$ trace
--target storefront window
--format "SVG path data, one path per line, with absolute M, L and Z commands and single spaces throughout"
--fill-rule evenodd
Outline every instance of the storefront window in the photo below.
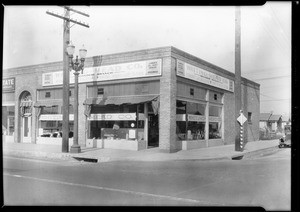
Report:
M 39 128 L 38 135 L 41 137 L 53 137 L 57 138 L 62 137 L 62 115 L 61 113 L 62 109 L 57 105 L 52 106 L 42 107 L 41 112 L 41 114 L 39 118 Z M 69 122 L 69 138 L 73 138 L 73 127 L 74 123 L 72 119 Z M 73 115 L 73 107 L 71 104 L 69 108 L 69 113 Z
M 15 111 L 14 113 L 15 107 L 13 106 L 2 106 L 2 126 L 3 134 L 6 135 L 14 135 L 15 123 Z
M 206 105 L 204 104 L 197 103 L 187 102 L 187 114 L 201 115 L 205 115 L 205 111 Z
M 210 122 L 209 125 L 209 139 L 218 139 L 222 138 L 221 133 L 221 123 L 219 122 Z
M 181 101 L 177 100 L 176 105 L 176 130 L 177 138 L 180 140 L 185 140 L 186 138 L 187 127 L 186 122 L 186 103 L 185 101 Z
M 222 107 L 220 106 L 216 106 L 210 105 L 209 108 L 209 116 L 217 117 L 221 117 L 221 115 Z
M 210 105 L 209 108 L 209 139 L 218 139 L 222 138 L 222 125 L 221 127 L 222 119 L 222 106 L 220 105 Z
M 144 114 L 144 104 L 137 105 L 112 105 L 106 106 L 96 105 L 92 105 L 91 110 L 91 116 L 88 118 L 89 122 L 89 127 L 88 138 L 91 139 L 126 139 L 126 140 L 135 139 L 141 140 L 143 138 L 144 120 L 138 120 L 137 114 Z
M 204 140 L 205 138 L 205 112 L 206 104 L 202 103 L 196 103 L 181 101 L 177 100 L 177 106 L 176 111 L 177 119 L 176 123 L 177 125 L 176 130 L 177 136 L 179 140 Z
M 205 122 L 190 122 L 189 120 L 188 124 L 187 133 L 188 140 L 201 140 L 205 139 Z

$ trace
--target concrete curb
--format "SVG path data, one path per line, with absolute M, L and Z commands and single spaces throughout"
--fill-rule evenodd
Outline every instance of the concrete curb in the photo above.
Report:
M 274 153 L 275 152 L 280 150 L 277 145 L 275 146 L 266 148 L 257 150 L 250 152 L 246 153 L 244 156 L 244 158 L 250 158 L 259 156 L 263 156 Z
M 67 153 L 56 153 L 38 152 L 29 151 L 15 150 L 3 150 L 3 156 L 11 156 L 25 158 L 33 158 L 46 159 L 50 159 L 67 160 L 73 160 L 72 155 L 71 155 Z
M 175 161 L 216 161 L 235 160 L 248 159 L 269 154 L 273 154 L 271 153 L 279 149 L 277 145 L 275 146 L 269 147 L 252 151 L 239 153 L 229 156 L 212 157 L 202 158 L 173 158 L 171 157 L 151 159 L 134 157 L 124 158 L 99 157 L 90 157 L 83 155 L 78 154 L 62 153 L 57 153 L 37 152 L 33 151 L 13 150 L 3 150 L 3 155 L 19 157 L 28 158 L 34 158 L 60 160 L 71 160 L 84 161 L 98 163 L 108 162 L 125 161 L 129 161 L 152 162 Z

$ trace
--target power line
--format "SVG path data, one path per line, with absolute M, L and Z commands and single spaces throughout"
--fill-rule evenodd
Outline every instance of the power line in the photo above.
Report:
M 260 93 L 261 96 L 267 97 L 273 99 L 271 100 L 260 100 L 260 102 L 265 102 L 268 101 L 266 102 L 271 101 L 284 101 L 289 100 L 292 98 L 284 99 L 277 99 L 273 97 Z
M 291 77 L 291 75 L 282 75 L 284 76 L 271 77 L 256 79 L 250 79 L 254 81 L 257 80 L 255 81 L 266 80 L 276 79 L 280 78 Z
M 262 100 L 259 102 L 263 102 L 276 101 L 286 101 L 291 99 L 275 99 L 273 100 Z
M 281 67 L 266 68 L 264 69 L 256 69 L 248 70 L 248 72 L 244 72 L 242 73 L 247 75 L 251 74 L 255 74 L 266 73 L 270 73 L 274 72 L 274 70 L 290 69 L 292 68 L 288 66 L 283 66 Z M 270 71 L 265 71 L 267 70 L 272 70 Z
M 280 28 L 282 33 L 281 32 L 282 36 L 290 48 L 290 43 L 288 38 L 284 31 L 280 22 L 276 14 L 270 4 L 267 4 L 268 7 L 273 15 L 275 19 L 275 21 Z
M 273 41 L 276 46 L 277 46 L 279 50 L 284 51 L 281 53 L 285 52 L 286 53 L 290 50 L 288 50 L 284 47 L 285 46 L 281 44 L 280 40 L 274 36 L 272 32 L 268 27 L 263 20 L 264 20 L 260 13 L 259 12 L 259 16 L 262 18 L 258 19 L 263 21 L 258 21 L 259 24 L 265 31 Z M 285 56 L 287 55 L 285 54 L 284 54 Z M 290 52 L 289 53 L 290 55 Z

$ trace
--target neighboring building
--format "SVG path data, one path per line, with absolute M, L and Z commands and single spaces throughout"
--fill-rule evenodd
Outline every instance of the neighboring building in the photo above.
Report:
M 281 117 L 282 121 L 282 128 L 284 128 L 284 126 L 291 123 L 291 119 L 287 116 L 283 116 Z
M 90 57 L 86 59 L 84 72 L 79 75 L 79 142 L 81 146 L 91 146 L 101 148 L 110 148 L 138 150 L 156 146 L 163 150 L 170 152 L 182 149 L 189 149 L 231 144 L 235 142 L 235 121 L 234 74 L 221 68 L 173 47 L 164 47 L 152 49 Z M 41 137 L 62 130 L 62 62 L 49 63 L 3 70 L 2 124 L 7 129 L 6 141 L 17 142 L 46 143 L 61 144 L 61 138 L 55 138 Z M 260 91 L 260 85 L 242 77 L 242 105 L 244 113 L 248 120 L 244 125 L 245 141 L 255 141 L 259 139 Z M 73 124 L 74 76 L 70 73 L 70 130 L 73 131 Z
M 289 119 L 290 120 L 288 117 L 276 114 L 268 113 L 261 113 L 260 116 L 260 128 L 263 128 L 268 130 L 271 132 L 282 132 L 283 129 L 285 124 L 289 123 Z

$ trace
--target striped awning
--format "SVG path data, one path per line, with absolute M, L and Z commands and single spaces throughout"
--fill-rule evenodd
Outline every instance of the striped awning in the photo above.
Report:
M 84 104 L 89 105 L 93 104 L 100 105 L 113 105 L 132 104 L 138 104 L 148 102 L 155 100 L 158 96 L 159 95 L 130 95 L 126 96 L 112 96 L 104 98 L 89 98 L 85 100 Z
M 93 105 L 91 104 L 100 105 L 104 105 L 106 99 L 100 98 L 89 98 L 85 100 L 83 104 L 86 105 Z
M 63 105 L 63 103 L 61 102 L 56 102 L 43 101 L 39 102 L 35 102 L 33 106 L 37 108 L 38 107 L 50 107 L 59 106 L 59 107 Z
M 33 102 L 31 101 L 23 101 L 20 103 L 20 107 L 31 107 L 33 104 Z

